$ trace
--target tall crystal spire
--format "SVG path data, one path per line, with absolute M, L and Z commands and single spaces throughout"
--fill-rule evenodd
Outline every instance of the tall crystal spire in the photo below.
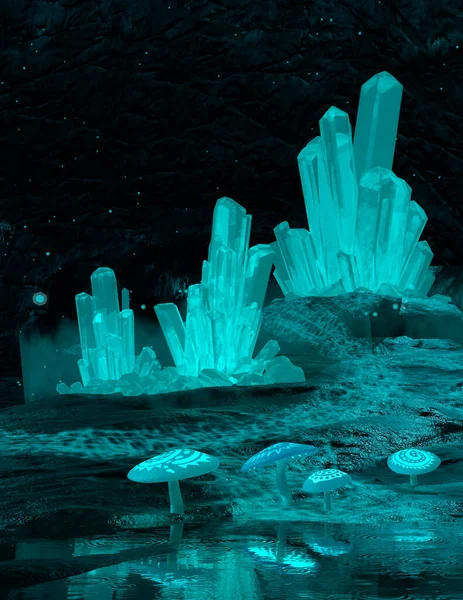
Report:
M 354 151 L 357 174 L 359 181 L 363 173 L 374 167 L 381 167 L 392 170 L 401 105 L 403 87 L 393 76 L 386 72 L 381 72 L 370 79 L 362 86 L 361 91 L 354 138 Z

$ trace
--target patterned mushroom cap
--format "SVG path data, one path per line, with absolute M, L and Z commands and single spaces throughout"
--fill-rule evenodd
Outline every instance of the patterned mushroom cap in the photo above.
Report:
M 187 449 L 177 449 L 171 450 L 147 460 L 137 465 L 129 472 L 127 476 L 129 480 L 139 483 L 160 483 L 172 481 L 177 481 L 198 476 L 214 471 L 220 464 L 217 458 L 201 452 Z
M 428 473 L 436 469 L 441 463 L 440 459 L 434 453 L 418 449 L 413 448 L 409 449 L 401 450 L 388 457 L 387 463 L 389 468 L 396 473 L 406 475 L 416 475 Z
M 245 472 L 251 469 L 272 465 L 283 460 L 289 460 L 301 457 L 305 455 L 313 455 L 318 453 L 318 449 L 313 446 L 305 444 L 299 444 L 288 442 L 281 442 L 268 447 L 252 456 L 252 457 L 245 462 L 241 469 L 241 472 Z
M 352 480 L 348 474 L 336 469 L 324 469 L 312 473 L 306 480 L 303 485 L 302 490 L 309 493 L 318 493 L 335 490 L 349 484 Z

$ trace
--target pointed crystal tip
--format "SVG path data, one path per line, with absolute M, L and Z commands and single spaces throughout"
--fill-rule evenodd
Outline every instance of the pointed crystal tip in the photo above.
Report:
M 363 84 L 361 89 L 365 90 L 375 86 L 377 87 L 379 92 L 383 93 L 390 89 L 394 87 L 403 88 L 402 84 L 392 75 L 385 71 L 383 71 L 373 76 Z
M 336 118 L 337 117 L 347 117 L 348 119 L 348 114 L 344 111 L 334 106 L 332 106 L 325 112 L 322 118 L 323 119 L 329 119 L 331 120 Z
M 99 267 L 92 273 L 92 277 L 99 275 L 101 276 L 102 275 L 106 273 L 109 273 L 114 274 L 114 270 L 108 267 Z

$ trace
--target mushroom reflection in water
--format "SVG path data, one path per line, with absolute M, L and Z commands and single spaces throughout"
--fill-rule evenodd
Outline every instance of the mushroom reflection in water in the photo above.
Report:
M 284 570 L 289 569 L 293 569 L 300 570 L 307 574 L 318 573 L 319 566 L 316 560 L 308 555 L 305 551 L 299 548 L 293 548 L 287 544 L 286 540 L 288 528 L 288 523 L 283 522 L 277 524 L 277 536 L 276 543 L 270 540 L 249 545 L 246 550 L 256 558 L 258 563 L 272 567 L 277 567 Z
M 318 534 L 307 532 L 303 534 L 304 543 L 314 552 L 320 555 L 333 557 L 337 557 L 348 554 L 352 551 L 353 547 L 351 543 L 346 541 L 336 540 L 333 535 L 331 524 L 325 523 L 323 525 L 323 533 Z
M 197 581 L 199 577 L 204 577 L 206 581 L 210 576 L 210 569 L 198 568 L 193 560 L 193 554 L 191 549 L 186 553 L 184 552 L 182 558 L 178 561 L 178 552 L 183 536 L 184 522 L 180 521 L 171 525 L 170 529 L 169 542 L 175 549 L 164 557 L 156 557 L 140 560 L 130 564 L 130 573 L 134 573 L 139 575 L 145 579 L 159 584 L 163 586 L 178 588 L 185 588 L 191 586 L 192 582 Z M 195 550 L 194 554 L 199 554 L 200 550 Z

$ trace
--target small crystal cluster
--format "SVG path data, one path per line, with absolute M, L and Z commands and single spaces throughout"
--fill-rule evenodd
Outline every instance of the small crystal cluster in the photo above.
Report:
M 355 133 L 353 143 L 349 116 L 344 112 L 332 106 L 320 120 L 320 136 L 311 141 L 299 154 L 298 163 L 310 232 L 304 229 L 290 229 L 286 221 L 274 228 L 277 241 L 272 244 L 275 255 L 275 276 L 287 299 L 311 296 L 331 296 L 360 289 L 366 289 L 388 295 L 426 295 L 433 284 L 434 276 L 429 268 L 433 255 L 427 241 L 418 241 L 427 220 L 424 210 L 411 199 L 411 190 L 407 183 L 396 176 L 391 170 L 393 161 L 402 94 L 402 85 L 388 73 L 383 72 L 374 76 L 362 86 Z
M 135 356 L 134 316 L 128 305 L 128 290 L 122 290 L 122 311 L 120 311 L 115 273 L 109 268 L 99 268 L 91 275 L 92 294 L 77 294 L 76 301 L 82 356 L 78 363 L 82 381 L 68 386 L 63 383 L 58 384 L 57 391 L 63 394 L 76 393 L 138 395 L 144 393 L 154 394 L 203 387 L 301 382 L 305 380 L 302 369 L 293 365 L 286 356 L 277 356 L 280 347 L 276 341 L 268 341 L 255 358 L 252 358 L 262 320 L 262 307 L 273 262 L 273 252 L 268 245 L 259 245 L 249 248 L 251 218 L 241 206 L 229 198 L 220 198 L 216 204 L 208 260 L 203 262 L 202 283 L 189 286 L 188 293 L 186 323 L 182 320 L 177 306 L 172 303 L 156 305 L 155 310 L 176 366 L 162 369 L 153 348 L 145 347 Z

